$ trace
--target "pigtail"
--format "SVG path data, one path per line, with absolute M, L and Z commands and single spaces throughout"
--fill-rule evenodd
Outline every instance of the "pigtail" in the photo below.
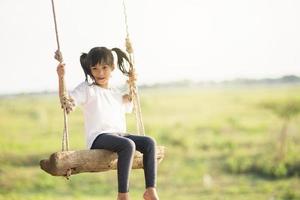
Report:
M 81 57 L 80 55 L 80 62 L 85 75 L 85 81 L 88 81 L 88 75 L 90 74 L 90 70 L 89 66 L 87 62 L 87 55 L 89 54 L 85 53 L 82 53 Z
M 129 70 L 126 69 L 124 61 L 125 59 L 131 68 L 132 67 L 132 63 L 130 62 L 128 57 L 125 52 L 124 53 L 121 49 L 117 48 L 114 48 L 110 50 L 113 51 L 117 54 L 117 63 L 118 67 L 122 73 L 128 76 L 129 74 Z

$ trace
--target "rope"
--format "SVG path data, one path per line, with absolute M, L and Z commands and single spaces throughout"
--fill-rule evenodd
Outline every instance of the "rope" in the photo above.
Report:
M 51 0 L 52 6 L 53 17 L 54 19 L 55 31 L 57 46 L 57 51 L 55 53 L 55 59 L 59 61 L 60 64 L 61 62 L 62 64 L 63 60 L 62 54 L 60 50 L 59 35 L 58 32 L 57 23 L 55 9 L 54 0 Z
M 123 0 L 123 10 L 125 22 L 126 32 L 126 38 L 130 39 L 129 38 L 129 33 L 128 22 L 127 11 L 126 7 L 125 0 Z M 131 51 L 130 53 L 132 53 Z M 127 43 L 126 44 L 127 46 Z
M 137 132 L 140 134 L 145 135 L 144 125 L 143 123 L 141 110 L 140 101 L 138 93 L 138 89 L 136 85 L 135 80 L 131 82 L 129 82 L 130 92 L 132 94 L 134 107 L 135 116 L 137 123 Z M 129 55 L 130 63 L 131 61 L 132 65 L 130 65 L 129 74 L 133 74 L 135 72 L 134 65 L 134 57 L 132 45 L 130 41 L 127 14 L 125 0 L 123 0 L 123 9 L 125 18 L 126 34 L 125 44 L 126 46 L 126 50 Z M 62 104 L 64 119 L 64 127 L 62 141 L 62 151 L 68 151 L 69 147 L 68 121 L 67 112 L 67 108 L 65 104 L 61 102 Z M 57 50 L 55 53 L 55 57 L 54 57 L 59 63 L 63 63 L 63 58 L 62 54 L 60 50 L 59 36 L 58 32 L 56 16 L 54 1 L 55 0 L 51 0 L 52 6 L 53 16 L 55 28 L 55 32 L 57 45 Z M 60 95 L 60 99 L 63 99 L 67 97 L 66 86 L 64 78 L 62 78 L 62 85 L 63 93 L 61 97 Z M 68 180 L 71 175 L 72 171 L 71 169 L 67 169 L 65 176 Z
M 69 147 L 69 140 L 68 127 L 68 123 L 67 110 L 65 105 L 63 104 L 62 104 L 64 119 L 64 125 L 62 141 L 62 151 L 68 151 Z M 57 51 L 55 52 L 55 56 L 54 58 L 60 63 L 64 62 L 63 61 L 62 52 L 61 54 L 60 48 L 59 37 L 57 25 L 56 15 L 55 11 L 54 0 L 51 0 L 52 6 L 53 15 L 54 21 L 56 38 L 57 46 Z M 63 92 L 63 97 L 60 96 L 60 99 L 66 97 L 66 86 L 64 78 L 62 81 L 63 85 L 62 84 Z
M 138 134 L 143 135 L 145 135 L 145 131 L 143 122 L 139 96 L 138 93 L 138 89 L 134 80 L 129 83 L 130 92 L 132 96 L 132 99 L 134 107 L 135 117 L 137 124 L 137 130 Z M 125 21 L 126 33 L 126 37 L 125 42 L 126 50 L 129 55 L 129 59 L 132 64 L 129 69 L 129 74 L 131 74 L 135 72 L 134 65 L 134 56 L 132 44 L 131 44 L 129 36 L 129 29 L 128 22 L 127 11 L 126 7 L 125 0 L 123 0 L 123 9 Z
M 130 83 L 130 93 L 132 94 L 134 107 L 135 116 L 137 123 L 137 132 L 140 134 L 145 135 L 144 124 L 143 125 L 142 115 L 139 96 L 138 93 L 138 89 L 135 83 L 135 81 L 134 81 Z M 129 70 L 130 73 L 134 73 L 134 57 L 132 45 L 130 41 L 129 34 L 129 30 L 127 12 L 125 1 L 126 0 L 123 0 L 123 8 L 125 20 L 126 32 L 126 40 L 125 38 L 126 51 L 128 52 L 130 61 L 132 65 Z M 69 148 L 69 144 L 68 123 L 67 110 L 65 105 L 63 104 L 62 104 L 64 119 L 64 127 L 62 141 L 62 151 L 68 150 Z M 52 6 L 53 16 L 55 28 L 55 32 L 57 45 L 57 50 L 55 53 L 55 58 L 59 63 L 63 63 L 63 58 L 60 49 L 59 37 L 57 25 L 56 14 L 55 9 L 54 0 L 51 0 Z M 62 83 L 63 93 L 63 97 L 60 96 L 60 98 L 63 98 L 67 96 L 65 80 L 63 78 Z

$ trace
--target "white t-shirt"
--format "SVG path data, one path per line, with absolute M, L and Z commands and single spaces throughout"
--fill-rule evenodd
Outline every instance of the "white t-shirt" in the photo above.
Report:
M 81 82 L 71 93 L 70 91 L 70 95 L 74 100 L 76 105 L 80 105 L 83 107 L 84 119 L 86 138 L 86 143 L 88 148 L 90 149 L 94 140 L 99 134 L 106 133 L 126 133 L 126 122 L 125 113 L 132 112 L 132 103 L 123 103 L 123 94 L 115 89 L 107 88 L 109 89 L 102 88 L 99 86 L 93 84 L 91 85 L 86 82 Z

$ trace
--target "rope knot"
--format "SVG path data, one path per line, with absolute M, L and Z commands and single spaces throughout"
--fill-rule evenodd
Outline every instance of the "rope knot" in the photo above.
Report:
M 133 52 L 133 48 L 131 43 L 129 37 L 126 37 L 125 42 L 126 47 L 126 51 L 130 54 L 134 53 Z
M 68 114 L 72 111 L 73 111 L 74 106 L 75 108 L 75 103 L 73 99 L 67 95 L 65 94 L 64 93 L 60 99 L 61 101 L 61 108 L 65 110 L 66 110 L 67 114 Z

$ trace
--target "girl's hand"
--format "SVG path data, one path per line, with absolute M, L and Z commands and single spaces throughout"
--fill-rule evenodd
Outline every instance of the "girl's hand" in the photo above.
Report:
M 65 67 L 64 69 L 65 64 L 63 63 L 59 63 L 57 67 L 57 73 L 59 78 L 60 78 L 64 77 L 65 73 Z
M 128 103 L 132 101 L 132 96 L 128 94 L 126 94 L 122 96 L 123 98 L 123 103 Z

